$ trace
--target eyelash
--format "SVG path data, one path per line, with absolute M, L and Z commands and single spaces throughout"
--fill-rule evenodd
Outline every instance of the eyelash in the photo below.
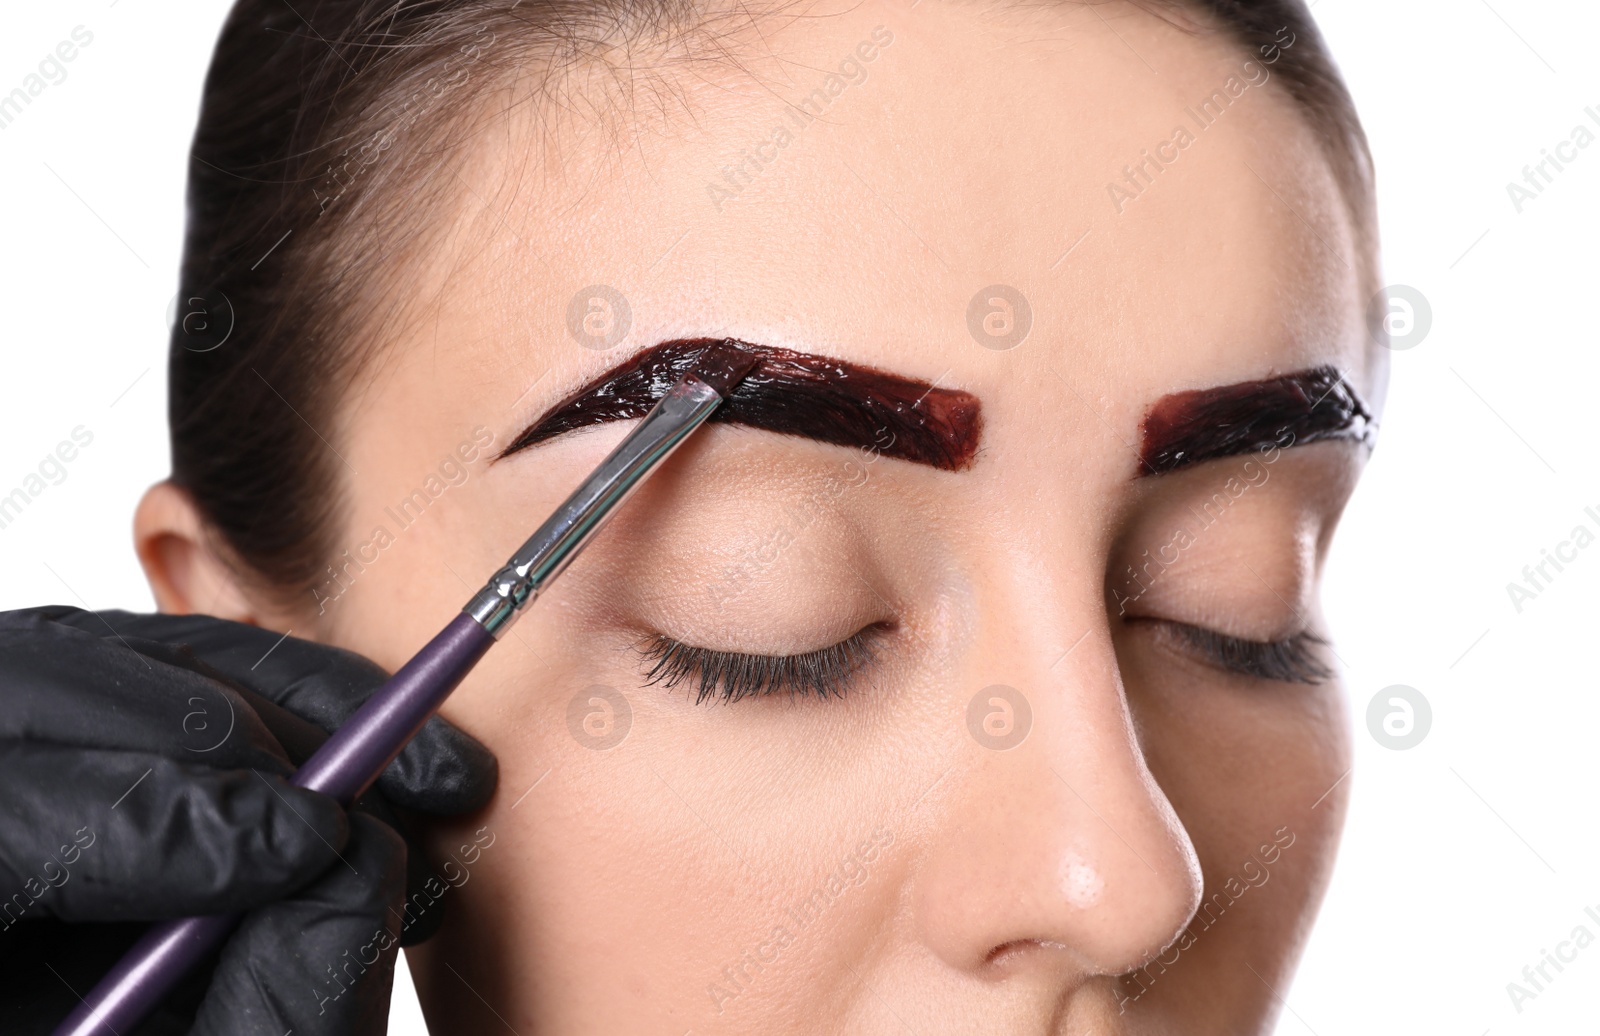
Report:
M 787 692 L 792 696 L 815 694 L 819 699 L 842 698 L 853 676 L 875 658 L 874 640 L 888 628 L 882 623 L 870 625 L 838 643 L 809 652 L 781 656 L 748 654 L 695 647 L 662 635 L 654 635 L 640 650 L 650 667 L 644 682 L 670 689 L 689 679 L 696 683 L 696 705 L 716 696 L 725 704 L 749 697 Z
M 688 680 L 695 684 L 695 705 L 717 697 L 724 705 L 745 698 L 787 692 L 792 696 L 814 694 L 818 699 L 843 698 L 854 674 L 872 663 L 875 656 L 873 641 L 886 629 L 882 624 L 874 624 L 831 646 L 795 655 L 759 655 L 694 647 L 663 635 L 654 635 L 640 650 L 649 666 L 644 683 L 672 689 Z M 1307 631 L 1278 641 L 1255 641 L 1168 619 L 1158 621 L 1216 669 L 1265 680 L 1318 686 L 1335 673 L 1315 652 L 1328 641 Z
M 1256 641 L 1228 635 L 1206 628 L 1168 620 L 1156 620 L 1214 667 L 1226 671 L 1265 680 L 1313 685 L 1321 684 L 1336 674 L 1319 656 L 1316 649 L 1327 646 L 1326 640 L 1310 632 L 1303 632 L 1278 641 Z

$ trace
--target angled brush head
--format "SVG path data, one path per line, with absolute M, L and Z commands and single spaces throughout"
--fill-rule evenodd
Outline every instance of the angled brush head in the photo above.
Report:
M 734 339 L 724 339 L 706 347 L 695 362 L 694 375 L 711 387 L 721 396 L 726 397 L 735 385 L 753 370 L 761 358 L 756 354 L 740 347 Z

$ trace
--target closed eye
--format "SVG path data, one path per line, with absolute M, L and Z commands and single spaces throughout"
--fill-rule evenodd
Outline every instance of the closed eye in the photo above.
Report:
M 715 697 L 726 703 L 753 696 L 786 693 L 792 696 L 813 694 L 820 699 L 842 698 L 856 675 L 873 661 L 876 641 L 893 627 L 887 623 L 873 623 L 837 643 L 813 651 L 790 655 L 759 655 L 703 648 L 689 645 L 664 635 L 654 635 L 640 648 L 648 668 L 644 682 L 670 689 L 686 681 L 696 688 L 696 705 Z
M 1153 623 L 1160 627 L 1163 633 L 1175 640 L 1179 649 L 1216 669 L 1265 680 L 1313 685 L 1324 683 L 1335 674 L 1324 660 L 1320 649 L 1327 647 L 1327 641 L 1308 630 L 1277 641 L 1257 641 L 1224 634 L 1211 629 L 1174 621 L 1141 618 L 1127 620 Z

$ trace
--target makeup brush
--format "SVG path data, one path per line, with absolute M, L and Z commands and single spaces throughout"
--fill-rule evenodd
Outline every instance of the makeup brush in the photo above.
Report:
M 692 371 L 676 383 L 634 429 L 465 606 L 461 613 L 387 681 L 295 772 L 290 783 L 327 794 L 348 807 L 380 774 L 529 604 L 564 570 L 633 491 L 702 423 L 759 360 L 728 339 L 707 346 Z M 191 968 L 224 943 L 241 916 L 215 915 L 163 922 L 152 927 L 54 1031 L 53 1036 L 113 1036 L 130 1031 Z

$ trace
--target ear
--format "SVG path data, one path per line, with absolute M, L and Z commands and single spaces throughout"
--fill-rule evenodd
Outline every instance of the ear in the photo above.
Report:
M 147 489 L 136 510 L 134 521 L 135 548 L 160 611 L 168 613 L 200 613 L 273 628 L 273 617 L 256 602 L 236 573 L 236 564 L 220 553 L 189 493 L 165 480 Z

